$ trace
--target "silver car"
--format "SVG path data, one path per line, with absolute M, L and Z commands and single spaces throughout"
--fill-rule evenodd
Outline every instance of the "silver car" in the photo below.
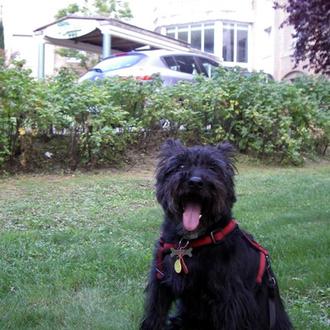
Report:
M 159 75 L 165 85 L 171 85 L 175 84 L 179 81 L 192 81 L 197 74 L 202 74 L 211 78 L 213 71 L 220 65 L 217 61 L 207 56 L 196 53 L 161 50 L 149 50 L 147 51 L 135 51 L 115 54 L 103 60 L 81 77 L 79 81 L 103 79 L 107 77 L 119 76 L 122 77 L 131 77 L 138 80 L 145 81 L 154 79 L 155 75 Z

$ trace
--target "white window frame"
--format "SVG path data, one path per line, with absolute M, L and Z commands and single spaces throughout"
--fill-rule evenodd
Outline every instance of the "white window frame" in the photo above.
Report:
M 248 68 L 249 67 L 251 51 L 250 53 L 251 46 L 250 48 L 251 41 L 250 43 L 251 33 L 250 24 L 242 22 L 223 21 L 222 23 L 221 21 L 221 41 L 220 56 L 223 60 L 224 65 L 229 66 L 239 66 Z M 225 61 L 223 58 L 223 32 L 226 25 L 233 25 L 234 35 L 234 50 L 233 55 L 234 61 Z M 247 62 L 238 62 L 237 59 L 237 32 L 238 30 L 247 31 Z
M 190 45 L 191 38 L 190 27 L 190 25 L 183 25 L 181 26 L 177 26 L 175 29 L 175 31 L 176 39 L 180 40 L 182 40 L 178 38 L 178 36 L 179 32 L 187 32 L 188 36 L 187 41 Z
M 204 36 L 205 30 L 208 30 L 213 29 L 215 36 L 215 22 L 200 23 L 198 21 L 197 23 L 189 24 L 184 24 L 177 26 L 166 27 L 164 32 L 166 36 L 168 30 L 173 31 L 175 36 L 175 39 L 179 40 L 178 35 L 179 31 L 182 32 L 188 32 L 188 43 L 191 44 L 191 35 L 192 31 L 201 31 L 201 51 L 204 51 L 204 44 L 205 40 Z M 214 53 L 216 49 L 215 46 L 215 37 L 214 39 Z M 198 25 L 198 27 L 195 26 Z
M 204 48 L 205 38 L 204 39 L 205 30 L 209 29 L 213 29 L 214 33 L 214 49 L 212 54 L 222 59 L 223 65 L 231 67 L 238 66 L 249 69 L 251 67 L 252 51 L 252 25 L 246 22 L 230 21 L 220 21 L 216 21 L 208 22 L 198 22 L 191 24 L 182 24 L 175 26 L 170 26 L 164 27 L 162 31 L 166 35 L 168 30 L 174 32 L 175 37 L 178 41 L 178 34 L 179 30 L 188 32 L 188 43 L 191 44 L 191 31 L 200 29 L 192 26 L 196 25 L 200 25 L 201 35 L 201 50 L 205 52 Z M 233 25 L 234 33 L 234 61 L 224 61 L 223 56 L 223 34 L 224 28 L 227 23 Z M 247 62 L 237 62 L 237 30 L 242 30 L 247 31 Z M 245 26 L 243 28 L 238 26 Z

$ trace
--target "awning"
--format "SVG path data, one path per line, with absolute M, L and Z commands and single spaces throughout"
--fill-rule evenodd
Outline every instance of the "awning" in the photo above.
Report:
M 114 51 L 120 51 L 124 52 L 134 50 L 143 47 L 148 47 L 151 49 L 162 49 L 182 51 L 191 51 L 192 49 L 189 44 L 174 39 L 152 31 L 141 28 L 113 18 L 97 17 L 68 16 L 47 25 L 39 28 L 34 31 L 35 37 L 39 38 L 39 70 L 38 77 L 43 79 L 44 73 L 44 44 L 48 43 L 59 46 L 98 53 L 102 54 L 103 58 L 108 56 Z M 198 51 L 194 49 L 194 52 Z

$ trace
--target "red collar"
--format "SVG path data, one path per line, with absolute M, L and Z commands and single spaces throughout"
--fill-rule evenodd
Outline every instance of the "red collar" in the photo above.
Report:
M 210 233 L 193 240 L 187 241 L 185 242 L 187 242 L 184 247 L 184 248 L 188 249 L 189 248 L 195 248 L 200 247 L 206 245 L 214 244 L 218 244 L 221 241 L 229 234 L 237 228 L 238 226 L 236 221 L 232 219 L 224 228 L 215 230 Z M 172 248 L 182 248 L 181 242 L 177 243 L 172 243 L 164 242 L 162 238 L 160 240 L 164 249 L 164 253 L 166 250 L 170 250 Z
M 171 250 L 174 256 L 176 256 L 179 261 L 180 267 L 182 266 L 184 272 L 188 274 L 188 270 L 185 264 L 183 257 L 190 254 L 191 249 L 193 249 L 212 244 L 218 244 L 227 236 L 235 230 L 239 226 L 235 220 L 231 219 L 227 225 L 224 228 L 215 230 L 210 233 L 205 235 L 201 237 L 190 241 L 186 241 L 183 245 L 181 240 L 179 243 L 175 243 L 165 242 L 161 237 L 159 241 L 159 246 L 157 252 L 157 263 L 156 267 L 157 275 L 158 280 L 163 278 L 163 260 L 164 254 Z M 181 251 L 183 253 L 178 253 Z

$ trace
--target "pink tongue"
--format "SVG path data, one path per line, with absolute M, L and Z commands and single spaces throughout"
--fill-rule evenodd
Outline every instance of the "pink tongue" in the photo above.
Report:
M 195 230 L 198 226 L 199 224 L 199 220 L 201 212 L 201 208 L 199 204 L 189 203 L 185 205 L 185 209 L 183 215 L 183 225 L 186 230 L 191 231 Z

